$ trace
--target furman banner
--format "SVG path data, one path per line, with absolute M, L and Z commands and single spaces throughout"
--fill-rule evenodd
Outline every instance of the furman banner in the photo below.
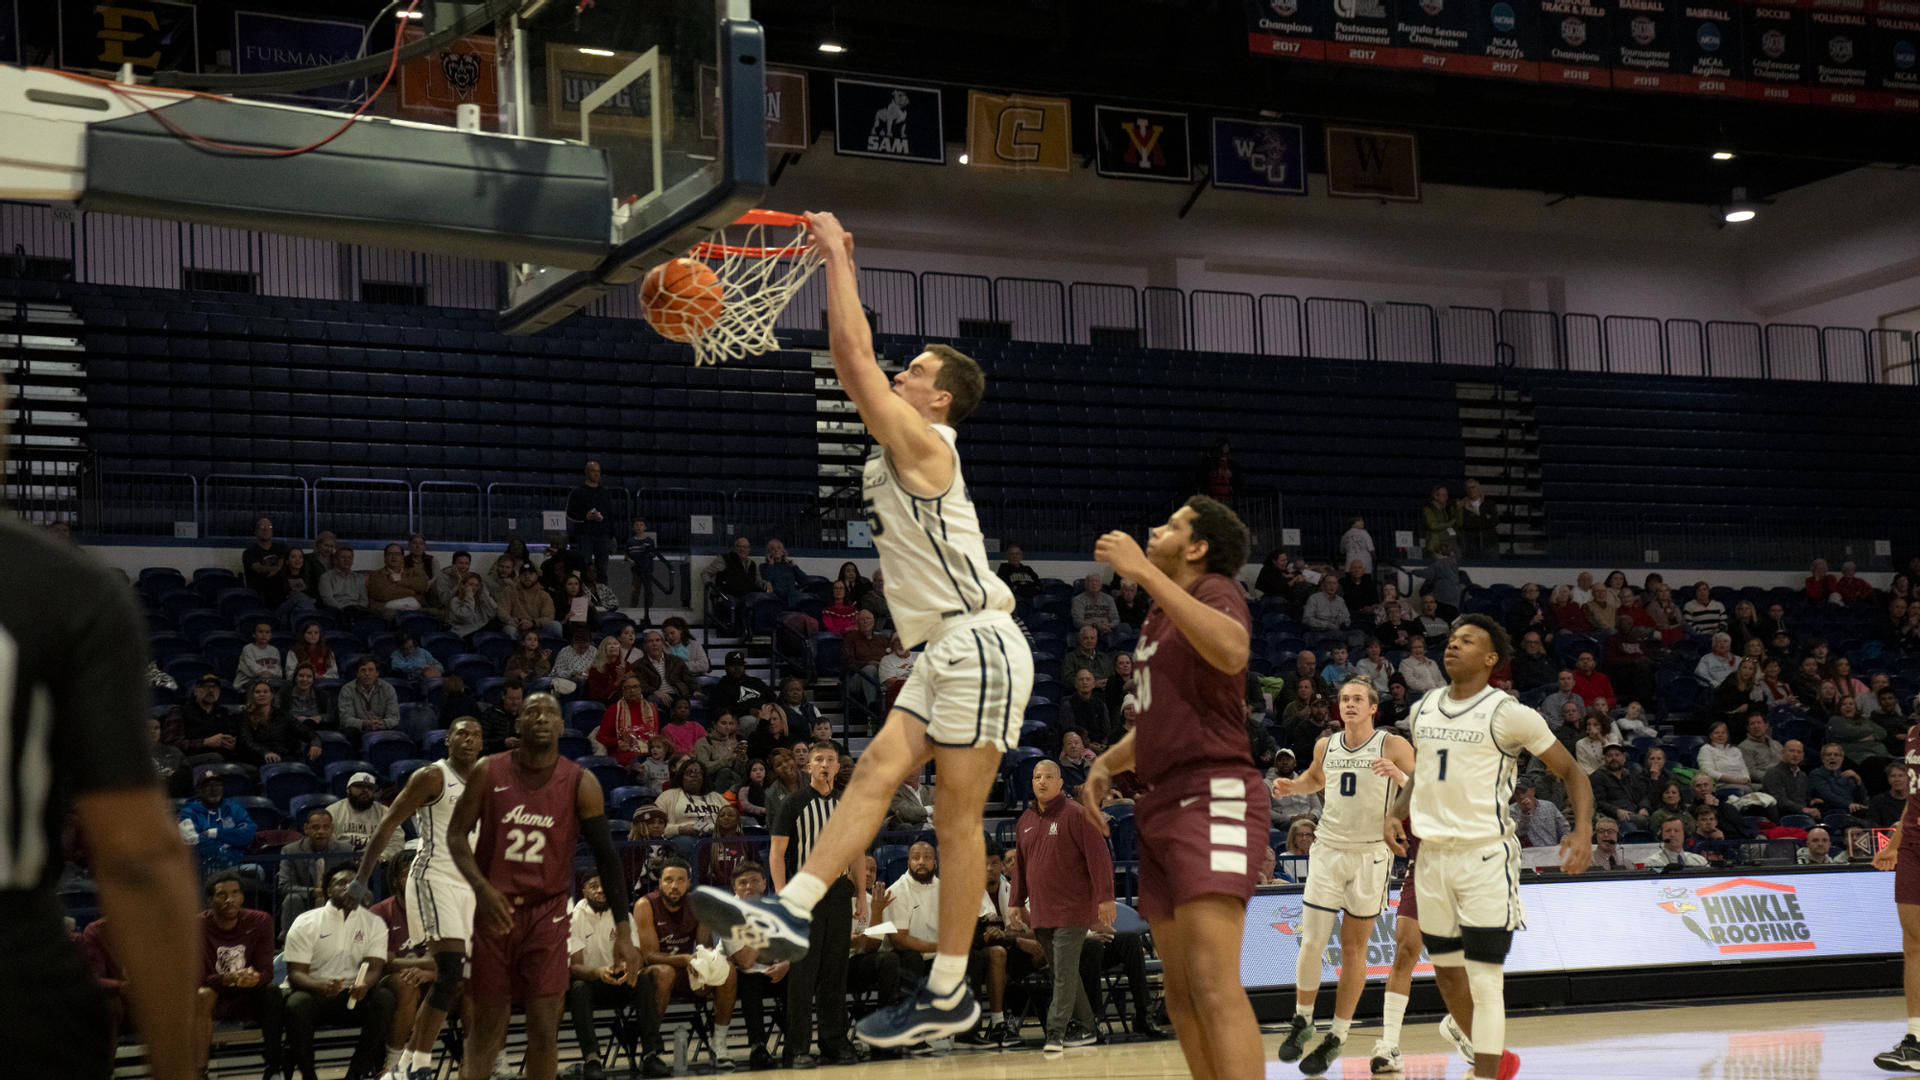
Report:
M 1211 184 L 1217 188 L 1305 196 L 1307 192 L 1303 128 L 1296 124 L 1215 117 L 1212 122 L 1212 157 Z
M 1349 128 L 1329 125 L 1325 129 L 1328 194 L 1332 196 L 1382 199 L 1390 201 L 1417 202 L 1421 200 L 1416 137 L 1410 132 Z
M 1178 182 L 1190 182 L 1192 171 L 1188 115 L 1184 113 L 1104 106 L 1095 106 L 1096 170 L 1103 177 Z
M 194 5 L 173 0 L 118 0 L 110 5 L 93 0 L 60 0 L 58 12 L 59 62 L 63 68 L 117 73 L 123 64 L 131 64 L 136 74 L 149 75 L 158 70 L 198 71 L 197 19 Z
M 835 80 L 835 149 L 837 154 L 937 165 L 946 164 L 941 90 L 937 89 L 839 78 Z
M 255 74 L 309 69 L 350 61 L 359 55 L 367 24 L 359 20 L 236 10 L 234 14 L 234 69 L 237 74 Z M 353 81 L 272 96 L 274 100 L 325 107 L 354 103 L 369 90 L 366 80 Z
M 1071 164 L 1071 112 L 1069 99 L 1018 95 L 1003 95 L 970 90 L 967 147 L 969 164 L 980 168 L 1068 174 Z
M 1860 912 L 1892 911 L 1893 874 L 1860 872 L 1760 873 L 1740 874 L 1524 882 L 1519 888 L 1527 925 L 1515 934 L 1506 966 L 1508 973 L 1539 973 L 1900 954 L 1900 927 L 1893 918 L 1861 918 Z M 1249 904 L 1243 932 L 1241 979 L 1246 988 L 1290 988 L 1295 986 L 1302 906 L 1297 886 L 1284 891 L 1262 889 Z M 1393 964 L 1399 890 L 1394 890 L 1368 941 L 1367 978 L 1383 978 Z M 1323 981 L 1334 980 L 1340 953 L 1336 942 L 1323 959 Z M 1432 967 L 1423 960 L 1415 969 L 1416 977 L 1431 977 Z

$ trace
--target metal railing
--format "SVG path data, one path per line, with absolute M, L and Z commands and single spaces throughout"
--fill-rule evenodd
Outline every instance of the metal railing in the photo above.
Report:
M 1582 313 L 1383 302 L 1165 287 L 899 270 L 862 267 L 859 272 L 862 298 L 880 332 L 936 337 L 1002 337 L 1025 342 L 1092 345 L 1093 328 L 1131 330 L 1142 347 L 1317 358 L 1492 366 L 1505 349 L 1519 369 L 1920 385 L 1920 347 L 1910 331 Z M 44 204 L 0 201 L 0 251 L 18 247 L 33 261 L 69 264 L 74 282 L 179 289 L 221 274 L 228 286 L 260 295 L 332 300 L 364 300 L 362 284 L 391 285 L 424 305 L 496 308 L 501 280 L 498 264 L 72 209 Z M 818 330 L 825 299 L 824 279 L 814 276 L 776 323 L 783 330 Z M 618 318 L 640 318 L 636 285 L 598 299 L 588 313 Z

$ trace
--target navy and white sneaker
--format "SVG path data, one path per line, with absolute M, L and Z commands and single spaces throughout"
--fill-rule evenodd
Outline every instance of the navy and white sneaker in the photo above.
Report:
M 914 993 L 903 998 L 893 1006 L 872 1013 L 857 1024 L 857 1035 L 863 1041 L 876 1047 L 899 1047 L 968 1032 L 978 1023 L 981 1010 L 978 1002 L 963 981 L 944 1001 L 936 1001 L 927 982 L 922 979 Z
M 715 887 L 703 886 L 692 893 L 691 901 L 698 921 L 717 937 L 730 941 L 735 948 L 753 947 L 762 963 L 797 962 L 809 951 L 810 920 L 795 916 L 774 897 L 744 899 Z
M 1883 1069 L 1891 1071 L 1920 1071 L 1920 1041 L 1909 1033 L 1891 1050 L 1875 1056 L 1874 1064 Z

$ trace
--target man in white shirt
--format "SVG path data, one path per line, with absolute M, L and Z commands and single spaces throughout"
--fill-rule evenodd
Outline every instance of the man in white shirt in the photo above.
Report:
M 1577 576 L 1575 584 L 1570 591 L 1572 601 L 1577 604 L 1584 605 L 1593 599 L 1594 579 L 1590 572 L 1583 571 Z
M 940 882 L 936 874 L 937 863 L 933 846 L 921 840 L 909 849 L 908 870 L 889 887 L 888 920 L 895 924 L 897 931 L 888 936 L 888 941 L 900 955 L 902 970 L 918 976 L 926 973 L 929 962 L 938 948 Z
M 1702 657 L 1697 664 L 1695 674 L 1697 679 L 1708 687 L 1716 687 L 1735 671 L 1738 662 L 1731 654 L 1731 636 L 1723 631 L 1713 635 L 1711 651 Z
M 1412 641 L 1408 658 L 1399 666 L 1399 673 L 1408 688 L 1410 696 L 1416 698 L 1436 688 L 1448 685 L 1448 681 L 1437 663 L 1427 657 L 1425 641 L 1416 636 Z
M 596 1080 L 602 1075 L 594 1014 L 597 1009 L 634 1007 L 633 1015 L 642 1018 L 656 1016 L 656 987 L 652 979 L 637 979 L 614 959 L 613 934 L 616 925 L 598 873 L 582 883 L 582 898 L 571 907 L 568 947 L 571 980 L 566 1001 L 583 1059 L 583 1077 Z M 643 1043 L 649 1033 L 653 1039 L 643 1047 L 642 1075 L 653 1078 L 671 1075 L 671 1068 L 663 1063 L 657 1023 L 650 1032 L 642 1030 Z
M 335 1027 L 361 1026 L 356 1052 L 345 1074 L 348 1080 L 360 1080 L 378 1073 L 389 1023 L 396 1004 L 392 992 L 379 984 L 387 953 L 388 929 L 382 920 L 361 906 L 349 887 L 355 881 L 356 866 L 342 866 L 327 877 L 328 905 L 302 914 L 288 931 L 284 955 L 287 971 L 286 1027 L 294 1059 L 304 1080 L 316 1080 L 313 1040 L 316 1028 L 322 1023 Z
M 1684 868 L 1705 867 L 1709 864 L 1703 856 L 1684 850 L 1684 823 L 1678 818 L 1668 818 L 1661 825 L 1661 847 L 1646 860 L 1645 867 L 1650 870 L 1660 869 L 1670 866 L 1679 866 Z

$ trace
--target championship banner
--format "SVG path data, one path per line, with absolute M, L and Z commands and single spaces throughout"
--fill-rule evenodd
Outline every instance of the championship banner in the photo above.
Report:
M 116 0 L 112 5 L 94 0 L 60 0 L 58 12 L 59 62 L 62 68 L 117 73 L 123 64 L 131 64 L 136 74 L 149 75 L 158 70 L 199 71 L 195 5 L 173 0 Z
M 1329 126 L 1325 129 L 1328 190 L 1329 196 L 1380 199 L 1391 201 L 1416 202 L 1421 200 L 1416 139 L 1414 133 Z
M 1393 0 L 1394 8 L 1390 37 L 1396 64 L 1425 70 L 1472 74 L 1463 63 L 1471 32 L 1471 22 L 1466 0 Z
M 1812 0 L 1808 14 L 1810 36 L 1811 100 L 1813 104 L 1850 108 L 1872 108 L 1875 102 L 1868 85 L 1867 61 L 1870 29 L 1864 0 Z
M 1398 66 L 1400 52 L 1393 44 L 1393 14 L 1389 7 L 1390 0 L 1328 0 L 1330 11 L 1330 41 L 1325 50 L 1326 60 L 1380 66 Z
M 835 150 L 837 154 L 937 165 L 946 164 L 941 90 L 839 78 L 835 79 Z
M 1802 104 L 1810 100 L 1809 84 L 1811 68 L 1808 55 L 1809 29 L 1804 8 L 1794 2 L 1744 3 L 1741 14 L 1744 70 L 1749 96 L 1761 101 Z
M 970 89 L 967 143 L 968 162 L 977 168 L 1068 174 L 1071 166 L 1070 107 L 1069 99 L 1014 95 L 998 95 Z
M 1738 22 L 1739 10 L 1737 0 L 1681 0 L 1676 6 L 1673 89 L 1704 96 L 1747 97 L 1748 86 L 1740 76 L 1744 66 L 1741 53 L 1743 41 Z
M 1248 12 L 1250 49 L 1254 54 L 1288 58 L 1319 60 L 1325 58 L 1325 40 L 1329 32 L 1327 28 L 1327 0 L 1244 0 Z
M 18 64 L 22 63 L 17 0 L 0 0 L 0 63 Z
M 1920 51 L 1920 0 L 1877 0 L 1871 19 L 1871 54 L 1869 60 L 1870 84 L 1877 93 L 1879 107 L 1910 115 L 1920 115 Z
M 1544 83 L 1605 89 L 1611 85 L 1608 63 L 1611 44 L 1611 6 L 1614 0 L 1540 0 L 1541 37 L 1543 54 L 1540 66 L 1540 80 Z
M 1303 128 L 1295 124 L 1222 118 L 1212 119 L 1212 157 L 1211 184 L 1216 188 L 1304 196 L 1307 192 Z
M 1095 106 L 1096 170 L 1099 175 L 1118 178 L 1182 182 L 1190 182 L 1192 170 L 1187 113 Z
M 1535 82 L 1539 77 L 1541 51 L 1540 22 L 1537 10 L 1518 0 L 1469 0 L 1467 21 L 1469 33 L 1465 54 L 1460 60 L 1472 74 Z
M 807 73 L 804 69 L 772 65 L 765 65 L 766 118 L 766 145 L 769 150 L 802 153 L 809 148 L 811 135 Z M 698 92 L 701 100 L 709 102 L 711 106 L 700 113 L 700 137 L 708 142 L 717 141 L 719 94 L 716 69 L 711 65 L 702 64 L 699 68 Z
M 1686 0 L 1615 0 L 1616 24 L 1610 63 L 1612 69 L 1611 84 L 1614 89 L 1653 91 L 1680 89 L 1680 81 L 1669 77 L 1676 71 L 1675 43 L 1678 8 Z
M 367 24 L 359 20 L 235 10 L 233 64 L 236 74 L 255 74 L 309 69 L 350 61 L 359 55 Z M 365 79 L 274 95 L 273 100 L 325 107 L 354 103 L 370 89 Z
M 499 98 L 496 41 L 493 36 L 467 35 L 441 49 L 401 65 L 397 77 L 399 84 L 399 113 L 404 116 L 453 122 L 459 104 L 479 104 L 484 127 L 496 127 Z M 424 31 L 408 29 L 404 41 L 409 44 L 424 36 Z

